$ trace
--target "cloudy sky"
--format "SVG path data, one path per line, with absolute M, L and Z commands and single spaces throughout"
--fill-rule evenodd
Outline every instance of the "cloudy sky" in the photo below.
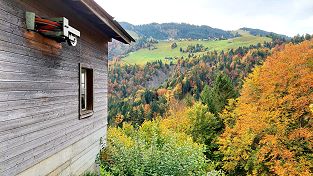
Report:
M 291 36 L 308 33 L 313 35 L 313 0 L 94 0 L 97 2 L 111 15 L 118 21 L 125 21 L 134 24 L 143 24 L 155 22 L 161 23 L 172 22 L 182 23 L 181 22 L 199 25 L 208 25 L 212 27 L 220 28 L 226 30 L 234 30 L 243 27 L 257 28 L 266 30 Z

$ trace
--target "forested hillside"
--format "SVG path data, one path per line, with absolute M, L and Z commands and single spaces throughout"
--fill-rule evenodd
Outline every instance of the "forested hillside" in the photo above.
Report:
M 246 31 L 253 35 L 258 36 L 267 36 L 273 38 L 277 37 L 286 39 L 290 39 L 291 38 L 285 35 L 279 34 L 273 33 L 275 32 L 270 32 L 259 29 L 256 29 L 244 27 L 245 28 L 240 28 L 240 30 Z
M 111 61 L 109 68 L 109 113 L 108 148 L 102 151 L 99 159 L 103 173 L 117 175 L 257 175 L 311 175 L 313 171 L 312 149 L 313 135 L 312 131 L 313 105 L 313 67 L 313 43 L 311 34 L 288 39 L 277 37 L 270 41 L 248 46 L 240 46 L 234 49 L 206 51 L 201 55 L 192 55 L 167 63 L 160 60 L 142 65 L 130 64 L 120 61 Z
M 132 64 L 144 65 L 145 63 L 160 60 L 165 63 L 169 63 L 171 62 L 176 63 L 178 58 L 200 57 L 207 54 L 207 52 L 217 51 L 218 52 L 222 51 L 226 51 L 230 49 L 236 49 L 239 47 L 250 47 L 250 45 L 256 45 L 259 43 L 269 42 L 273 39 L 268 37 L 254 36 L 247 32 L 240 30 L 236 32 L 240 34 L 240 37 L 224 40 L 186 40 L 164 41 L 160 41 L 156 43 L 150 44 L 150 46 L 146 48 L 142 48 L 134 52 L 131 52 L 121 59 L 122 60 L 127 63 Z
M 192 102 L 200 99 L 200 95 L 205 87 L 213 86 L 214 80 L 220 77 L 229 82 L 234 95 L 237 95 L 242 83 L 242 79 L 257 65 L 261 64 L 270 53 L 272 48 L 282 44 L 284 40 L 275 40 L 275 41 L 248 47 L 240 47 L 236 49 L 231 49 L 227 51 L 218 51 L 206 52 L 205 55 L 183 58 L 179 58 L 176 63 L 169 64 L 158 61 L 148 63 L 143 66 L 125 64 L 124 62 L 111 62 L 109 68 L 109 122 L 113 124 L 116 116 L 122 122 L 142 123 L 144 119 L 151 119 L 159 115 L 163 115 L 166 111 L 168 104 L 175 100 L 180 101 L 180 100 Z M 165 78 L 161 81 L 155 81 L 159 84 L 153 89 L 148 88 L 151 83 L 158 79 L 162 74 Z
M 270 41 L 273 39 L 280 38 L 286 40 L 290 38 L 286 36 L 258 29 L 244 28 L 234 31 L 225 31 L 220 29 L 212 28 L 208 26 L 199 26 L 187 24 L 173 23 L 169 23 L 159 24 L 155 23 L 142 25 L 134 25 L 127 23 L 121 23 L 124 27 L 136 40 L 136 42 L 129 45 L 122 44 L 114 40 L 109 46 L 109 59 L 122 59 L 131 64 L 144 64 L 147 62 L 152 62 L 158 60 L 165 61 L 164 58 L 184 57 L 188 56 L 189 52 L 181 52 L 188 50 L 188 46 L 194 46 L 198 44 L 202 46 L 201 50 L 226 50 L 231 48 L 235 49 L 241 46 L 248 46 Z M 195 54 L 204 54 L 198 51 Z
M 112 59 L 116 57 L 123 57 L 129 53 L 136 51 L 142 48 L 153 48 L 153 45 L 160 41 L 171 40 L 186 39 L 193 40 L 204 39 L 208 40 L 219 39 L 226 39 L 235 37 L 240 35 L 232 32 L 214 28 L 207 26 L 199 26 L 187 24 L 181 23 L 183 24 L 177 23 L 166 23 L 162 24 L 154 23 L 142 25 L 134 25 L 125 22 L 121 22 L 121 24 L 136 40 L 136 42 L 130 45 L 125 45 L 118 42 L 114 41 L 110 44 L 109 51 L 109 58 Z
M 209 26 L 202 25 L 202 26 L 193 25 L 184 23 L 163 23 L 161 24 L 155 23 L 140 25 L 133 25 L 129 23 L 123 22 L 119 23 L 127 30 L 132 31 L 142 36 L 149 38 L 153 38 L 157 40 L 178 39 L 199 39 L 228 38 L 232 38 L 237 36 L 229 31 L 225 31 L 221 29 L 213 28 Z

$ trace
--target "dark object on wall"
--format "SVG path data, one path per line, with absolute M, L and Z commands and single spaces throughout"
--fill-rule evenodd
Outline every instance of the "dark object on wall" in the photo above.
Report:
M 52 38 L 58 42 L 63 42 L 67 41 L 70 46 L 76 46 L 77 42 L 77 38 L 80 37 L 80 31 L 77 30 L 69 25 L 69 21 L 67 18 L 63 17 L 57 18 L 52 18 L 46 19 L 35 15 L 35 13 L 31 12 L 26 12 L 26 25 L 28 30 L 30 30 L 38 32 L 47 37 Z

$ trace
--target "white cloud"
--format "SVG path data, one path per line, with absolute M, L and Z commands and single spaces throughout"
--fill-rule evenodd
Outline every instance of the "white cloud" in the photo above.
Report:
M 258 28 L 284 34 L 291 36 L 298 34 L 308 33 L 313 34 L 313 0 L 113 0 L 96 0 L 102 7 L 118 21 L 125 21 L 134 24 L 143 24 L 155 22 L 161 23 L 168 22 L 182 22 L 200 25 L 208 25 L 212 27 L 220 28 L 226 30 L 233 30 L 244 27 Z

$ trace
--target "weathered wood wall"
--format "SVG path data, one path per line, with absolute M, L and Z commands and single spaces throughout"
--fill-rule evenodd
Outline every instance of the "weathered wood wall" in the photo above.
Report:
M 101 129 L 105 130 L 107 122 L 107 46 L 108 39 L 95 29 L 85 20 L 66 7 L 56 9 L 47 3 L 45 7 L 43 1 L 36 1 L 0 0 L 0 176 L 10 176 L 15 175 L 50 157 L 56 153 L 89 135 Z M 64 43 L 60 44 L 44 37 L 37 33 L 29 32 L 25 29 L 25 10 L 33 11 L 42 16 L 58 17 L 65 16 L 70 19 L 70 25 L 81 31 L 81 36 L 76 47 L 71 47 Z M 94 116 L 79 121 L 79 101 L 78 97 L 79 75 L 79 63 L 83 63 L 94 69 Z M 58 6 L 62 6 L 62 0 L 52 2 Z M 81 148 L 91 147 L 87 145 Z

